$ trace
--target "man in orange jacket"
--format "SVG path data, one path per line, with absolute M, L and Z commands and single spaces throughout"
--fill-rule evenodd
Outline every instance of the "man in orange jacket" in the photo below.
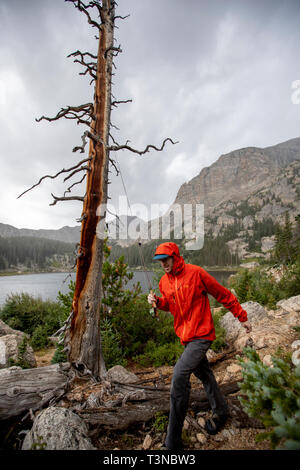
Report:
M 183 424 L 188 407 L 190 388 L 190 377 L 191 373 L 201 380 L 208 397 L 209 402 L 212 409 L 212 417 L 206 420 L 205 428 L 208 433 L 215 434 L 223 427 L 228 416 L 228 406 L 219 388 L 213 373 L 209 366 L 206 353 L 216 336 L 208 298 L 209 293 L 234 314 L 239 320 L 249 333 L 252 329 L 247 317 L 247 312 L 243 309 L 234 295 L 201 267 L 185 263 L 179 252 L 179 247 L 175 243 L 169 242 L 158 246 L 153 259 L 160 261 L 165 273 L 158 284 L 162 296 L 158 297 L 151 293 L 148 297 L 148 302 L 159 309 L 171 312 L 174 318 L 174 330 L 185 348 L 174 368 L 171 386 L 169 424 L 164 448 L 172 450 L 178 450 L 183 448 L 181 437 Z

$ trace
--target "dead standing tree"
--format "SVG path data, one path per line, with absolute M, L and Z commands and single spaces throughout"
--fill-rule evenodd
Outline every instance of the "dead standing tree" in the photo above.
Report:
M 60 201 L 78 200 L 83 202 L 83 207 L 81 219 L 81 237 L 77 255 L 77 266 L 75 290 L 72 307 L 72 311 L 65 325 L 64 332 L 64 342 L 69 361 L 75 369 L 90 373 L 94 378 L 99 379 L 106 373 L 105 365 L 101 351 L 100 332 L 100 312 L 102 284 L 103 236 L 97 236 L 98 229 L 105 220 L 105 207 L 107 200 L 107 191 L 109 164 L 115 165 L 110 156 L 110 151 L 127 150 L 142 155 L 152 148 L 157 151 L 162 151 L 167 141 L 174 143 L 170 138 L 165 139 L 160 148 L 150 145 L 141 151 L 135 149 L 125 144 L 120 146 L 110 134 L 111 123 L 110 117 L 112 107 L 132 100 L 118 101 L 112 101 L 112 69 L 114 65 L 113 59 L 121 50 L 120 46 L 116 47 L 114 40 L 114 27 L 116 19 L 126 18 L 115 15 L 116 2 L 112 0 L 92 1 L 86 4 L 79 0 L 64 0 L 73 3 L 76 8 L 87 16 L 88 23 L 97 30 L 98 50 L 97 55 L 86 52 L 76 51 L 68 56 L 75 57 L 74 62 L 80 63 L 85 69 L 80 75 L 89 74 L 92 78 L 91 83 L 95 82 L 94 102 L 76 106 L 69 106 L 60 110 L 56 116 L 52 118 L 43 116 L 36 121 L 44 120 L 53 121 L 62 118 L 76 120 L 77 124 L 82 124 L 88 126 L 82 137 L 82 146 L 75 147 L 73 151 L 83 153 L 89 137 L 89 156 L 70 168 L 61 170 L 55 176 L 45 175 L 38 182 L 18 197 L 40 184 L 46 178 L 54 178 L 63 173 L 67 173 L 64 182 L 83 171 L 83 177 L 68 188 L 62 197 L 53 196 L 53 205 Z M 66 196 L 74 186 L 82 182 L 86 178 L 86 192 L 84 197 L 76 196 Z M 95 10 L 98 14 L 97 20 L 93 19 L 91 15 Z M 114 145 L 110 146 L 109 141 L 110 137 Z

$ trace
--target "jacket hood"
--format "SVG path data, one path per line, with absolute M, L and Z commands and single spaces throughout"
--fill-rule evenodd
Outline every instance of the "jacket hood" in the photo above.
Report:
M 155 255 L 158 255 L 165 254 L 169 256 L 173 256 L 174 262 L 171 274 L 173 275 L 177 275 L 183 270 L 185 263 L 183 257 L 180 256 L 179 248 L 176 243 L 171 242 L 167 242 L 159 245 L 156 250 Z

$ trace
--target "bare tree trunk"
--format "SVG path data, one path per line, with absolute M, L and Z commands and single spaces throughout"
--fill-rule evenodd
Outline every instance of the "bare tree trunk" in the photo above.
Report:
M 83 367 L 92 373 L 95 378 L 99 378 L 105 374 L 105 366 L 101 351 L 100 334 L 100 310 L 102 290 L 102 281 L 103 239 L 97 238 L 97 226 L 104 214 L 100 218 L 98 214 L 99 206 L 107 203 L 107 181 L 109 152 L 108 148 L 109 142 L 110 115 L 111 109 L 111 79 L 114 42 L 113 36 L 114 30 L 114 0 L 103 0 L 101 10 L 101 25 L 97 61 L 97 75 L 95 88 L 93 120 L 91 124 L 89 156 L 91 158 L 87 175 L 87 186 L 83 206 L 81 236 L 77 269 L 76 282 L 72 308 L 72 317 L 70 326 L 65 337 L 65 344 L 68 351 L 68 360 L 77 367 Z

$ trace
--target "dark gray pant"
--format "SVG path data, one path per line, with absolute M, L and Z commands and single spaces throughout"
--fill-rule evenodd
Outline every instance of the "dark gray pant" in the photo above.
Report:
M 213 412 L 220 415 L 228 413 L 228 408 L 224 397 L 219 388 L 213 373 L 209 366 L 206 353 L 213 341 L 199 339 L 191 342 L 186 345 L 184 350 L 177 362 L 174 368 L 171 386 L 169 422 L 165 444 L 170 449 L 179 449 L 182 445 L 181 437 L 183 424 L 188 408 L 189 397 L 191 388 L 190 381 L 190 376 L 192 372 L 196 377 L 202 381 L 205 390 L 211 407 Z

